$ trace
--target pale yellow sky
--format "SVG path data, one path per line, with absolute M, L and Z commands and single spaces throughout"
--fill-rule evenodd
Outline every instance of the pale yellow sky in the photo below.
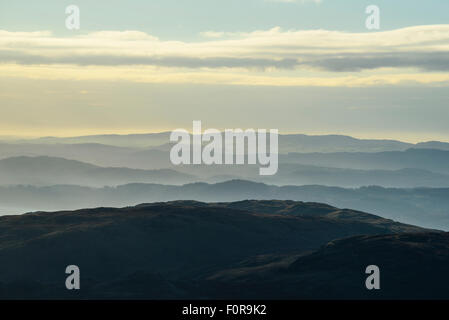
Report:
M 0 31 L 0 135 L 31 136 L 72 136 L 105 133 L 139 133 L 169 131 L 180 127 L 189 129 L 193 120 L 202 120 L 208 128 L 274 128 L 280 131 L 313 134 L 344 134 L 364 138 L 396 139 L 413 142 L 428 140 L 449 140 L 449 96 L 449 72 L 448 68 L 449 25 L 425 25 L 370 33 L 346 32 L 327 30 L 287 30 L 277 27 L 249 32 L 224 32 L 195 41 L 162 40 L 151 34 L 140 31 L 100 31 L 61 36 L 45 31 L 24 32 Z

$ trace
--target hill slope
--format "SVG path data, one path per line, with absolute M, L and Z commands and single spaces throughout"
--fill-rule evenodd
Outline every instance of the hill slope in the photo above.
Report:
M 195 181 L 195 177 L 185 173 L 181 173 L 171 169 L 145 170 L 114 167 L 101 167 L 79 161 L 53 157 L 27 157 L 23 156 L 4 159 L 0 159 L 0 175 L 1 179 L 0 184 L 5 185 L 21 185 L 19 184 L 42 186 L 60 184 L 68 184 L 97 187 L 108 186 L 114 186 L 129 183 L 141 182 L 152 183 L 175 184 L 183 184 Z
M 365 213 L 334 208 L 326 205 L 288 202 L 247 202 L 224 204 L 206 204 L 188 201 L 182 202 L 148 204 L 120 209 L 112 208 L 103 208 L 47 213 L 43 212 L 0 217 L 0 281 L 9 293 L 16 292 L 16 297 L 26 297 L 39 293 L 41 297 L 65 297 L 68 293 L 63 287 L 65 277 L 64 270 L 67 265 L 75 264 L 81 267 L 86 294 L 94 296 L 105 296 L 111 286 L 125 285 L 126 290 L 132 290 L 126 284 L 144 278 L 164 287 L 186 282 L 188 295 L 194 295 L 190 286 L 209 275 L 231 267 L 242 260 L 261 255 L 282 255 L 299 254 L 316 249 L 332 239 L 364 234 L 384 234 L 406 232 L 425 232 L 425 229 L 401 224 Z M 283 213 L 272 211 L 272 207 L 285 208 Z M 178 296 L 169 290 L 172 298 Z M 267 214 L 258 212 L 272 212 Z
M 372 169 L 395 170 L 410 168 L 426 170 L 445 174 L 449 174 L 449 151 L 433 149 L 418 149 L 408 149 L 404 151 L 394 151 L 370 153 L 356 152 L 351 153 L 347 152 L 325 153 L 291 153 L 287 155 L 281 155 L 279 162 L 284 163 L 310 165 L 330 167 L 357 169 Z
M 359 236 L 333 241 L 312 253 L 299 256 L 291 256 L 240 266 L 234 269 L 222 271 L 208 278 L 203 284 L 204 293 L 215 298 L 230 298 L 234 292 L 239 292 L 242 297 L 256 299 L 271 298 L 275 289 L 278 299 L 449 299 L 449 276 L 447 272 L 449 265 L 449 233 L 407 233 L 391 235 Z M 380 290 L 366 290 L 365 281 L 368 276 L 364 271 L 368 265 L 377 265 L 380 270 Z

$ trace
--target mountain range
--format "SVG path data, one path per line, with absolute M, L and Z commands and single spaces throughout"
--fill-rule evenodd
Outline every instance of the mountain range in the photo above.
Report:
M 419 148 L 449 150 L 449 143 L 445 142 L 435 141 L 420 142 L 415 144 L 395 140 L 379 139 L 358 139 L 350 136 L 340 135 L 316 135 L 294 134 L 280 134 L 279 139 L 280 153 L 297 152 L 305 153 L 318 152 L 371 152 L 394 151 L 403 151 L 410 148 Z M 101 144 L 119 147 L 144 148 L 157 147 L 169 143 L 170 132 L 122 135 L 113 134 L 107 135 L 94 135 L 74 137 L 45 137 L 33 139 L 3 139 L 4 142 L 23 144 L 39 144 L 43 145 L 54 144 Z
M 130 206 L 145 202 L 181 200 L 193 200 L 210 202 L 225 201 L 237 201 L 250 199 L 259 200 L 268 200 L 272 199 L 317 202 L 324 202 L 334 206 L 370 212 L 386 218 L 393 219 L 406 223 L 449 231 L 449 188 L 413 188 L 409 189 L 373 187 L 350 188 L 328 187 L 315 185 L 303 186 L 277 186 L 241 180 L 234 180 L 221 183 L 212 184 L 204 183 L 194 183 L 180 186 L 153 184 L 130 184 L 113 187 L 96 188 L 68 185 L 58 185 L 45 187 L 27 186 L 10 186 L 0 187 L 0 213 L 9 215 L 32 211 L 63 210 L 69 210 L 102 206 L 112 207 Z
M 0 185 L 21 185 L 48 186 L 60 184 L 66 184 L 95 187 L 114 186 L 130 183 L 152 183 L 177 185 L 195 182 L 221 182 L 238 179 L 243 179 L 277 185 L 308 185 L 312 184 L 328 186 L 355 187 L 374 185 L 388 187 L 408 188 L 413 187 L 449 187 L 449 174 L 438 173 L 423 169 L 403 168 L 394 170 L 374 169 L 356 169 L 323 167 L 291 163 L 282 163 L 274 176 L 260 176 L 257 165 L 236 166 L 168 166 L 167 168 L 146 170 L 122 167 L 103 167 L 80 161 L 54 157 L 42 156 L 31 157 L 27 156 L 19 156 L 10 158 L 0 159 Z
M 141 182 L 145 182 L 167 184 L 182 184 L 197 181 L 194 176 L 176 171 L 172 169 L 162 169 L 148 170 L 114 167 L 102 167 L 74 160 L 60 158 L 40 156 L 40 157 L 22 157 L 5 158 L 0 160 L 0 169 L 1 185 L 25 185 L 46 186 L 58 184 L 71 184 L 75 185 L 99 187 L 106 186 L 114 186 L 126 183 Z
M 449 236 L 443 230 L 449 230 L 449 143 L 436 141 L 413 144 L 390 140 L 366 140 L 337 135 L 317 136 L 297 135 L 279 135 L 279 170 L 275 176 L 259 176 L 259 165 L 171 165 L 169 158 L 168 132 L 159 134 L 90 136 L 69 138 L 10 139 L 0 143 L 0 298 L 13 299 L 35 298 L 82 299 L 386 299 L 423 298 L 448 299 Z M 75 264 L 81 268 L 82 291 L 65 290 L 65 266 Z M 381 271 L 381 290 L 370 291 L 365 289 L 366 265 L 378 265 Z
M 448 174 L 449 172 L 449 166 L 447 160 L 449 156 L 449 151 L 433 149 L 408 149 L 404 151 L 395 151 L 372 153 L 348 152 L 328 153 L 324 154 L 318 153 L 291 153 L 287 155 L 280 155 L 280 163 L 293 163 L 297 164 L 310 165 L 357 169 L 376 169 L 395 170 L 405 168 L 410 168 L 421 169 Z

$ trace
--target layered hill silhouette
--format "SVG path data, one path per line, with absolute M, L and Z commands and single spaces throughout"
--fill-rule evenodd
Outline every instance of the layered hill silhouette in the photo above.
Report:
M 44 185 L 67 184 L 98 187 L 107 186 L 114 186 L 127 183 L 142 182 L 168 184 L 183 184 L 196 181 L 195 177 L 186 173 L 181 173 L 171 169 L 146 170 L 114 167 L 101 167 L 79 161 L 60 158 L 39 156 L 41 157 L 17 157 L 4 159 L 0 160 L 0 167 L 1 185 L 31 185 L 40 186 Z
M 371 152 L 394 151 L 402 151 L 411 148 L 423 148 L 449 150 L 449 143 L 434 141 L 423 142 L 415 144 L 403 142 L 395 140 L 379 139 L 358 139 L 350 136 L 340 135 L 316 135 L 294 134 L 279 134 L 279 140 L 281 149 L 281 153 L 294 152 Z M 156 147 L 168 143 L 169 141 L 170 132 L 162 132 L 160 133 L 137 134 L 123 135 L 112 134 L 106 135 L 95 135 L 72 137 L 44 137 L 36 139 L 24 139 L 14 142 L 33 144 L 103 144 L 112 146 L 141 148 Z
M 168 299 L 323 299 L 360 299 L 448 298 L 448 234 L 438 230 L 449 230 L 449 144 L 436 141 L 412 144 L 391 140 L 363 140 L 345 136 L 280 135 L 279 173 L 271 177 L 258 176 L 259 165 L 227 166 L 171 166 L 169 159 L 168 133 L 143 135 L 110 135 L 67 138 L 46 138 L 0 143 L 0 298 L 13 299 L 29 298 Z M 82 290 L 77 292 L 65 290 L 65 267 L 72 264 L 81 267 Z M 371 264 L 379 265 L 381 272 L 381 291 L 368 291 L 365 287 L 365 267 Z M 10 215 L 31 212 L 18 216 Z
M 180 186 L 153 184 L 130 184 L 113 187 L 96 188 L 66 185 L 59 185 L 46 187 L 26 186 L 10 186 L 0 187 L 0 214 L 14 214 L 32 211 L 58 210 L 65 209 L 69 210 L 102 206 L 115 207 L 130 206 L 145 202 L 182 200 L 194 200 L 210 202 L 235 201 L 250 199 L 263 200 L 268 199 L 291 200 L 314 202 L 325 202 L 337 207 L 348 208 L 369 212 L 388 218 L 406 223 L 445 230 L 449 230 L 449 188 L 414 188 L 408 189 L 373 187 L 365 187 L 353 189 L 312 185 L 306 186 L 277 186 L 241 180 L 234 180 L 215 184 L 201 183 L 194 183 Z
M 360 169 L 374 169 L 395 170 L 407 168 L 411 168 L 428 170 L 434 172 L 449 173 L 449 167 L 448 163 L 449 151 L 433 149 L 408 149 L 404 151 L 394 151 L 370 153 L 354 152 L 346 152 L 328 153 L 324 155 L 320 153 L 291 153 L 287 155 L 281 155 L 280 162 L 286 163 L 291 163 L 329 167 Z
M 14 157 L 54 157 L 80 161 L 95 165 L 107 167 L 125 167 L 148 170 L 166 168 L 169 166 L 169 160 L 167 152 L 154 148 L 145 149 L 139 148 L 114 146 L 96 143 L 51 144 L 37 143 L 10 143 L 0 143 L 0 159 L 4 159 Z
M 317 184 L 353 187 L 367 185 L 374 185 L 397 187 L 444 187 L 448 185 L 449 165 L 449 151 L 434 149 L 409 149 L 401 151 L 375 152 L 340 152 L 298 153 L 299 149 L 287 154 L 279 154 L 279 171 L 274 177 L 260 177 L 258 173 L 259 165 L 228 166 L 224 165 L 175 166 L 171 165 L 169 153 L 170 147 L 162 148 L 157 147 L 145 148 L 120 147 L 98 144 L 16 144 L 0 143 L 0 159 L 23 157 L 38 157 L 61 158 L 83 162 L 101 167 L 119 167 L 146 170 L 169 169 L 196 176 L 198 181 L 218 182 L 235 178 L 256 180 L 280 185 L 291 184 L 299 185 L 308 184 Z
M 76 211 L 42 212 L 0 217 L 0 297 L 5 298 L 163 298 L 215 298 L 224 297 L 245 287 L 235 298 L 270 295 L 274 299 L 290 296 L 297 277 L 332 289 L 333 283 L 325 283 L 330 274 L 319 274 L 320 268 L 331 268 L 337 277 L 345 265 L 355 262 L 354 255 L 365 250 L 367 238 L 361 237 L 340 242 L 335 239 L 365 235 L 383 235 L 393 243 L 381 242 L 392 253 L 385 253 L 382 247 L 368 246 L 365 255 L 371 254 L 372 261 L 381 263 L 391 254 L 403 252 L 402 247 L 395 247 L 395 239 L 403 239 L 401 234 L 409 234 L 413 237 L 431 237 L 429 241 L 422 240 L 422 246 L 408 246 L 404 252 L 411 257 L 419 257 L 440 250 L 443 261 L 448 239 L 434 234 L 440 232 L 403 224 L 366 213 L 347 209 L 343 210 L 325 204 L 288 201 L 244 201 L 233 203 L 201 203 L 193 201 L 175 201 L 177 202 L 144 204 L 134 207 L 85 209 Z M 76 292 L 65 290 L 65 267 L 72 264 L 79 266 L 82 274 L 82 290 Z M 323 262 L 334 257 L 327 247 L 319 248 L 330 241 L 335 244 L 339 259 L 333 264 L 319 264 L 314 255 L 324 255 Z M 360 286 L 360 281 L 349 278 L 341 283 L 350 289 L 349 293 L 358 295 L 350 288 Z M 308 266 L 319 273 L 308 275 L 298 269 Z M 277 289 L 289 277 L 295 280 L 288 288 Z M 296 287 L 295 298 L 307 293 L 300 287 Z M 272 275 L 259 282 L 260 272 Z M 406 294 L 399 285 L 398 294 Z M 345 241 L 351 241 L 352 245 L 345 246 Z M 308 291 L 312 296 L 319 291 Z M 244 267 L 244 272 L 235 271 Z
M 272 176 L 256 176 L 255 174 L 248 177 L 252 180 L 280 185 L 302 185 L 313 184 L 329 186 L 352 187 L 357 187 L 374 185 L 378 186 L 389 187 L 407 188 L 416 187 L 449 187 L 449 174 L 438 173 L 423 169 L 418 169 L 408 168 L 389 170 L 373 169 L 359 169 L 341 168 L 321 167 L 312 165 L 290 164 L 281 164 L 276 175 Z
M 438 141 L 427 141 L 414 144 L 395 140 L 377 139 L 358 139 L 353 137 L 342 135 L 316 135 L 294 134 L 279 134 L 279 153 L 297 152 L 306 153 L 318 152 L 322 153 L 341 152 L 373 152 L 396 151 L 404 151 L 411 148 L 449 150 L 449 143 Z M 106 145 L 110 147 L 140 149 L 144 148 L 166 149 L 164 148 L 170 141 L 170 132 L 163 132 L 159 133 L 140 134 L 120 135 L 115 134 L 105 135 L 97 135 L 73 137 L 45 137 L 34 139 L 4 139 L 1 145 L 7 148 L 9 143 L 9 149 L 13 149 L 13 146 L 24 147 L 33 149 L 33 145 L 37 147 L 55 146 L 85 145 Z
M 109 186 L 115 186 L 130 183 L 186 184 L 192 182 L 221 182 L 229 180 L 243 178 L 254 181 L 278 185 L 307 185 L 314 184 L 330 186 L 355 187 L 374 185 L 389 187 L 449 187 L 449 175 L 421 169 L 375 170 L 365 170 L 319 167 L 311 165 L 291 164 L 281 164 L 276 175 L 272 176 L 259 176 L 259 167 L 255 165 L 238 167 L 202 166 L 191 167 L 187 166 L 169 166 L 168 168 L 147 170 L 122 167 L 102 167 L 88 163 L 56 157 L 40 156 L 33 157 L 25 156 L 0 159 L 0 185 L 22 185 L 47 186 L 65 184 L 96 187 Z

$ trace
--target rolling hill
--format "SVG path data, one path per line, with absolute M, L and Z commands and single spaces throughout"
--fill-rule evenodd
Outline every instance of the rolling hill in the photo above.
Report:
M 391 235 L 368 235 L 351 237 L 332 241 L 312 253 L 300 255 L 262 257 L 262 259 L 252 259 L 244 262 L 232 269 L 220 271 L 208 277 L 201 284 L 201 289 L 198 294 L 217 299 L 231 298 L 236 294 L 245 299 L 282 299 L 449 299 L 449 291 L 447 287 L 449 280 L 447 269 L 449 265 L 449 233 L 404 233 Z M 367 276 L 364 271 L 368 265 L 377 265 L 380 270 L 380 290 L 366 290 L 365 283 Z
M 315 184 L 329 186 L 356 187 L 374 185 L 389 187 L 449 187 L 449 175 L 418 169 L 380 170 L 364 170 L 318 167 L 310 165 L 292 164 L 281 164 L 276 175 L 272 176 L 260 176 L 258 166 L 221 167 L 217 166 L 170 166 L 169 168 L 148 170 L 119 167 L 102 167 L 79 161 L 61 158 L 41 156 L 33 157 L 22 156 L 12 158 L 0 159 L 0 185 L 24 185 L 47 186 L 59 184 L 66 184 L 97 187 L 108 186 L 115 186 L 130 183 L 154 183 L 179 185 L 191 182 L 221 182 L 238 178 L 278 185 L 306 185 Z
M 361 212 L 337 209 L 325 204 L 275 201 L 204 204 L 192 201 L 144 204 L 134 207 L 85 209 L 76 211 L 42 212 L 0 217 L 0 298 L 71 298 L 76 297 L 96 298 L 115 297 L 140 298 L 195 298 L 219 296 L 229 291 L 213 289 L 222 286 L 217 275 L 230 270 L 248 260 L 255 264 L 265 264 L 268 259 L 277 260 L 281 257 L 303 256 L 318 249 L 324 244 L 334 239 L 361 235 L 381 235 L 411 233 L 427 233 L 432 231 L 402 224 Z M 77 264 L 82 271 L 82 289 L 79 293 L 67 291 L 64 286 L 66 265 Z M 272 292 L 273 297 L 278 297 L 278 292 Z M 244 292 L 236 298 L 250 293 Z
M 395 170 L 407 168 L 411 168 L 420 169 L 447 174 L 449 173 L 449 151 L 433 149 L 408 149 L 404 151 L 395 151 L 371 153 L 367 153 L 355 152 L 351 153 L 347 152 L 327 153 L 292 153 L 280 156 L 280 163 L 311 165 L 327 167 L 359 169 L 372 169 Z
M 114 186 L 122 184 L 138 182 L 169 184 L 183 184 L 198 180 L 193 176 L 185 173 L 181 173 L 171 169 L 146 170 L 114 167 L 101 167 L 79 161 L 60 158 L 39 156 L 41 157 L 17 157 L 4 159 L 0 160 L 0 185 L 23 185 L 46 186 L 58 184 L 67 184 L 96 187 L 109 186 Z
M 449 150 L 449 143 L 437 141 L 430 141 L 413 144 L 395 140 L 377 139 L 360 139 L 349 136 L 332 134 L 328 135 L 285 134 L 284 134 L 280 134 L 279 139 L 280 153 L 298 152 L 305 153 L 321 152 L 325 153 L 338 152 L 372 152 L 395 151 L 403 151 L 410 148 L 425 148 Z M 5 142 L 21 144 L 53 145 L 58 144 L 99 144 L 119 147 L 138 148 L 144 148 L 157 147 L 169 143 L 170 132 L 122 135 L 113 134 L 107 135 L 94 135 L 74 137 L 45 137 L 34 139 L 14 139 L 4 140 Z

